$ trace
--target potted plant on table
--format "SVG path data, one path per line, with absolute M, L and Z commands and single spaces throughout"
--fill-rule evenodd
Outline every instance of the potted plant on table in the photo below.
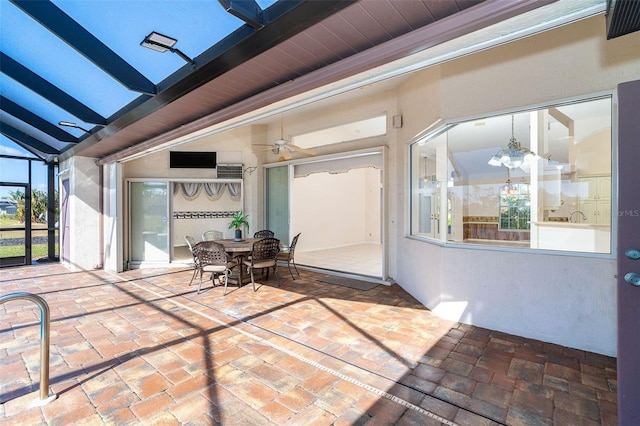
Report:
M 249 224 L 247 220 L 248 216 L 249 215 L 245 215 L 240 211 L 233 216 L 231 221 L 229 225 L 229 229 L 235 229 L 235 236 L 234 241 L 242 241 L 242 227 L 245 227 L 248 233 L 249 228 Z

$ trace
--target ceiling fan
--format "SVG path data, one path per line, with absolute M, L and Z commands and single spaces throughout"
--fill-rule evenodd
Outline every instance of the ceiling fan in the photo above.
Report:
M 281 131 L 280 138 L 269 145 L 263 145 L 269 147 L 269 148 L 273 154 L 280 154 L 280 161 L 292 159 L 292 152 L 297 152 L 308 155 L 313 156 L 317 155 L 316 151 L 312 149 L 303 148 L 293 144 L 289 141 L 284 139 L 283 130 L 283 119 L 281 116 L 280 129 Z

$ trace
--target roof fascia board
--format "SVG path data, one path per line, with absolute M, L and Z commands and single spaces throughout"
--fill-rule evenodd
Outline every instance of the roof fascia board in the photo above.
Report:
M 148 79 L 88 31 L 60 9 L 49 1 L 38 1 L 12 0 L 10 1 L 78 52 L 130 90 L 148 94 L 156 94 L 156 85 Z

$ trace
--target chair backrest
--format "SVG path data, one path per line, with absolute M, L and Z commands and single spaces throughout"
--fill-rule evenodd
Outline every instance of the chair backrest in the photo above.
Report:
M 202 267 L 209 265 L 227 265 L 228 261 L 227 253 L 222 245 L 213 241 L 203 241 L 196 244 L 194 250 L 199 262 Z
M 297 233 L 299 234 L 295 235 L 291 242 L 291 244 L 288 251 L 289 251 L 289 257 L 293 258 L 296 245 L 299 237 L 301 233 Z
M 258 241 L 254 242 L 251 254 L 252 263 L 255 263 L 267 260 L 273 260 L 275 261 L 280 250 L 280 241 L 275 238 L 265 238 Z
M 275 234 L 274 233 L 273 231 L 266 229 L 265 230 L 261 230 L 254 233 L 254 238 L 273 238 Z
M 223 232 L 215 230 L 211 230 L 203 233 L 202 238 L 203 241 L 211 241 L 220 240 L 224 238 Z
M 194 247 L 196 244 L 196 242 L 194 238 L 190 236 L 184 236 L 185 240 L 191 253 L 194 254 Z

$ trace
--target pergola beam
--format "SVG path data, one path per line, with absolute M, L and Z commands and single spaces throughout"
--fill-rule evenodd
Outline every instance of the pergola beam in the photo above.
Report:
M 0 133 L 1 133 L 27 149 L 27 146 L 45 154 L 55 155 L 59 154 L 59 150 L 23 132 L 4 122 L 2 122 L 0 126 Z
M 68 112 L 72 115 L 87 123 L 102 124 L 106 124 L 106 119 L 99 114 L 35 73 L 4 53 L 0 52 L 0 71 L 44 98 Z
M 255 29 L 261 29 L 264 25 L 263 11 L 255 0 L 218 0 L 219 2 L 227 12 L 240 19 Z

